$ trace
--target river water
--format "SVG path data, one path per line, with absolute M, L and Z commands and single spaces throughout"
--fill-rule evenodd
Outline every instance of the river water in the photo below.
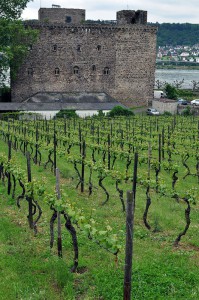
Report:
M 160 82 L 165 82 L 165 81 L 170 84 L 174 83 L 174 81 L 178 81 L 178 82 L 184 79 L 184 81 L 181 87 L 182 88 L 188 89 L 192 89 L 193 85 L 192 85 L 191 81 L 195 80 L 195 81 L 199 82 L 199 70 L 195 70 L 171 69 L 157 69 L 155 73 L 155 81 L 158 80 L 162 81 Z

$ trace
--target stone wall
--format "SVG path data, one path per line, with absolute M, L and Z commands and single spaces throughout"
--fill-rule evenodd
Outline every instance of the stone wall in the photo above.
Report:
M 104 25 L 100 24 L 90 25 L 85 25 L 49 24 L 39 23 L 31 26 L 40 30 L 40 35 L 37 43 L 33 45 L 26 60 L 20 69 L 17 78 L 12 84 L 12 101 L 17 102 L 21 102 L 29 98 L 30 96 L 39 92 L 104 92 L 125 104 L 129 106 L 133 106 L 145 104 L 149 99 L 153 98 L 153 88 L 155 77 L 156 35 L 156 27 L 145 25 Z
M 122 28 L 117 31 L 116 38 L 116 62 L 115 85 L 117 88 L 114 92 L 114 96 L 118 98 L 125 104 L 126 104 L 130 107 L 133 99 L 134 105 L 139 105 L 146 104 L 149 100 L 153 98 L 153 92 L 155 77 L 155 73 L 156 43 L 155 34 L 156 30 L 150 26 L 142 26 L 137 25 L 129 28 Z
M 59 23 L 76 24 L 80 24 L 85 21 L 85 10 L 83 9 L 76 9 L 58 8 L 40 8 L 38 14 L 38 18 L 40 22 L 53 23 Z
M 139 11 L 123 10 L 118 12 L 117 13 L 117 21 L 119 25 L 128 24 L 142 24 L 146 25 L 147 23 L 147 11 L 137 10 Z

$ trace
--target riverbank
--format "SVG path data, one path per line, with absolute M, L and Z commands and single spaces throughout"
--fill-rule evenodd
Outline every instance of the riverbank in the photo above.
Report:
M 176 70 L 174 69 L 179 70 L 199 70 L 199 65 L 197 66 L 190 66 L 186 65 L 182 66 L 178 65 L 156 65 L 156 69 L 164 69 L 168 70 L 172 69 Z

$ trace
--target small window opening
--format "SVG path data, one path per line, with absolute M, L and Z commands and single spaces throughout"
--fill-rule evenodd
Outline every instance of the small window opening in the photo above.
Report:
M 66 23 L 71 23 L 72 19 L 71 16 L 66 16 Z
M 77 66 L 76 65 L 73 69 L 73 73 L 77 75 L 78 73 L 79 75 L 79 67 Z
M 77 47 L 77 51 L 80 52 L 81 52 L 81 46 L 79 44 Z
M 33 69 L 32 68 L 28 68 L 28 74 L 29 76 L 33 76 Z
M 57 77 L 60 73 L 60 72 L 59 68 L 55 68 L 55 71 L 54 72 Z
M 96 65 L 92 65 L 92 71 L 96 71 Z
M 102 50 L 101 49 L 101 45 L 98 45 L 97 48 L 98 51 Z
M 57 51 L 57 45 L 55 45 L 57 44 L 53 45 L 53 51 Z
M 109 68 L 107 67 L 105 67 L 104 70 L 104 75 L 108 75 L 110 72 Z

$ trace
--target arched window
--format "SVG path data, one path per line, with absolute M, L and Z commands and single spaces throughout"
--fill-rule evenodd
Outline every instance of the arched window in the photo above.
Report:
M 96 71 L 96 65 L 92 65 L 92 71 Z
M 81 52 L 81 46 L 79 44 L 77 47 L 77 51 L 80 52 Z
M 101 49 L 101 45 L 97 45 L 97 50 L 100 51 Z
M 104 73 L 103 71 L 104 75 L 108 75 L 110 73 L 110 69 L 107 67 L 104 68 Z
M 55 68 L 54 72 L 57 77 L 60 73 L 60 72 L 59 68 Z
M 33 76 L 33 68 L 28 68 L 27 73 L 28 71 L 28 76 Z
M 79 75 L 79 67 L 77 66 L 76 65 L 73 69 L 73 73 L 77 75 L 78 73 Z

